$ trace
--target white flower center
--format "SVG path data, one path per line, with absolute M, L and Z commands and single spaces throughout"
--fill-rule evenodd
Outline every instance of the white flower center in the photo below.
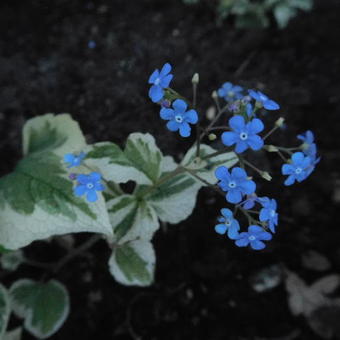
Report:
M 154 82 L 155 85 L 159 85 L 161 81 L 161 79 L 159 77 L 157 78 L 156 79 Z
M 241 134 L 240 132 L 240 139 L 242 140 L 246 140 L 248 138 L 248 134 L 246 132 L 242 132 Z
M 251 241 L 257 240 L 255 239 L 257 238 L 253 235 L 251 235 L 251 237 L 250 235 L 248 239 Z
M 302 172 L 302 168 L 300 167 L 299 167 L 295 169 L 295 173 L 298 174 L 300 174 Z
M 227 93 L 229 97 L 233 97 L 235 95 L 234 91 L 230 91 Z
M 230 188 L 235 188 L 236 186 L 236 185 L 235 181 L 230 181 L 228 185 Z
M 180 115 L 176 115 L 175 117 L 175 121 L 178 123 L 182 123 L 183 121 L 183 117 Z
M 230 219 L 226 219 L 225 221 L 225 225 L 228 226 L 229 226 L 233 223 L 232 222 Z
M 91 183 L 89 183 L 85 186 L 89 189 L 93 189 L 94 187 L 95 186 Z

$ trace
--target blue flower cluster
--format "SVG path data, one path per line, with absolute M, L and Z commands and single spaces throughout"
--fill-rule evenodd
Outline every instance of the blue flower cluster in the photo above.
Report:
M 281 170 L 283 175 L 288 175 L 288 176 L 284 183 L 287 187 L 295 183 L 295 181 L 300 182 L 304 181 L 314 170 L 316 165 L 320 160 L 320 157 L 317 157 L 317 148 L 314 139 L 314 134 L 309 130 L 303 134 L 296 137 L 304 142 L 301 147 L 302 151 L 296 152 L 292 154 L 291 158 L 288 163 L 282 165 L 282 169 Z
M 265 241 L 271 240 L 278 224 L 277 202 L 273 198 L 256 196 L 256 184 L 244 169 L 245 165 L 250 167 L 267 180 L 271 180 L 270 174 L 259 169 L 245 159 L 242 154 L 249 149 L 254 151 L 265 150 L 271 152 L 277 152 L 281 158 L 286 159 L 282 152 L 288 153 L 290 158 L 287 163 L 282 165 L 282 174 L 287 175 L 284 184 L 288 186 L 294 183 L 303 181 L 311 174 L 319 160 L 313 134 L 310 130 L 296 137 L 303 142 L 300 147 L 292 148 L 286 148 L 273 145 L 265 145 L 265 139 L 271 135 L 276 129 L 282 127 L 284 119 L 279 117 L 274 126 L 264 136 L 260 136 L 265 128 L 264 124 L 258 114 L 281 109 L 280 105 L 260 91 L 251 89 L 247 90 L 230 82 L 225 82 L 213 95 L 218 111 L 215 117 L 209 118 L 211 122 L 207 128 L 202 130 L 204 134 L 198 135 L 197 152 L 199 152 L 199 146 L 202 136 L 208 136 L 211 141 L 218 137 L 209 131 L 222 130 L 221 141 L 227 147 L 232 147 L 240 162 L 240 167 L 229 168 L 220 165 L 215 171 L 218 189 L 224 195 L 227 202 L 235 205 L 233 213 L 230 209 L 223 208 L 215 228 L 216 233 L 227 236 L 239 247 L 250 247 L 255 250 L 265 249 Z M 149 96 L 153 102 L 161 104 L 160 118 L 167 121 L 166 127 L 171 131 L 178 131 L 183 138 L 191 135 L 191 126 L 198 123 L 198 114 L 183 97 L 169 87 L 170 83 L 173 78 L 171 65 L 167 62 L 160 71 L 156 69 L 149 78 L 150 89 Z M 240 210 L 248 220 L 248 228 L 246 232 L 240 232 L 240 223 L 235 217 Z M 233 115 L 229 118 L 228 126 L 218 126 L 214 125 L 226 110 Z M 198 82 L 198 77 L 193 78 L 194 102 L 196 97 L 196 86 Z M 222 98 L 227 103 L 223 108 L 219 105 L 218 97 Z M 216 153 L 219 154 L 231 150 L 226 148 Z M 82 193 L 85 189 L 77 189 Z
M 159 102 L 161 106 L 160 115 L 161 119 L 169 121 L 166 125 L 169 130 L 174 132 L 179 130 L 179 134 L 183 137 L 189 137 L 191 133 L 191 128 L 190 124 L 196 124 L 198 121 L 198 113 L 193 109 L 187 110 L 188 104 L 183 99 L 177 98 L 172 102 L 168 99 L 163 97 L 166 95 L 164 89 L 168 88 L 173 76 L 170 72 L 172 68 L 170 64 L 166 62 L 160 71 L 157 69 L 152 73 L 149 79 L 149 84 L 152 84 L 149 91 L 149 96 L 154 103 Z
M 261 205 L 261 209 L 259 213 L 259 224 L 264 225 L 273 233 L 275 233 L 275 228 L 278 223 L 277 203 L 275 199 L 270 199 L 267 197 L 259 197 L 255 195 L 256 186 L 255 182 L 249 179 L 244 169 L 236 167 L 229 172 L 228 168 L 221 166 L 215 170 L 216 178 L 219 180 L 218 185 L 226 194 L 226 200 L 230 203 L 237 204 L 235 209 L 242 209 L 245 211 L 254 207 L 257 202 Z M 240 247 L 245 247 L 249 245 L 253 250 L 260 250 L 265 248 L 265 243 L 262 242 L 272 239 L 272 235 L 262 227 L 257 225 L 250 225 L 247 232 L 243 232 L 239 233 L 240 227 L 239 222 L 235 219 L 231 210 L 225 208 L 221 210 L 222 217 L 217 218 L 219 223 L 215 227 L 215 231 L 220 234 L 227 234 L 230 239 L 235 241 L 235 244 Z M 243 201 L 241 200 L 246 197 Z
M 101 182 L 101 173 L 93 172 L 89 174 L 79 174 L 71 173 L 68 177 L 72 180 L 76 180 L 77 182 L 76 186 L 75 186 L 73 191 L 75 195 L 79 197 L 85 195 L 86 195 L 86 199 L 90 202 L 96 202 L 98 199 L 97 191 L 102 191 L 105 189 Z M 70 168 L 80 166 L 83 160 L 87 155 L 83 151 L 79 155 L 71 154 L 64 154 L 64 162 L 69 165 L 66 167 Z

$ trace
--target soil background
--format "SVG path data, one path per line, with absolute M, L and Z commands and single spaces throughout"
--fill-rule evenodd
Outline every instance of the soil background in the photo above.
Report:
M 202 116 L 212 103 L 210 93 L 227 80 L 250 88 L 259 88 L 281 104 L 281 111 L 267 114 L 269 124 L 282 115 L 287 120 L 287 129 L 277 133 L 271 140 L 277 144 L 296 145 L 296 135 L 308 129 L 314 130 L 322 159 L 315 172 L 306 182 L 286 188 L 282 185 L 283 177 L 279 174 L 280 160 L 272 156 L 259 161 L 276 174 L 272 182 L 259 185 L 260 191 L 277 199 L 280 206 L 281 221 L 275 237 L 264 251 L 257 252 L 237 247 L 213 231 L 218 212 L 225 202 L 206 189 L 200 192 L 197 205 L 191 217 L 176 226 L 166 226 L 158 231 L 154 239 L 157 261 L 155 283 L 149 288 L 124 287 L 115 282 L 107 270 L 107 262 L 110 252 L 105 242 L 99 242 L 84 256 L 73 260 L 56 277 L 69 288 L 71 297 L 71 313 L 63 328 L 50 339 L 213 339 L 319 339 L 303 317 L 294 317 L 289 308 L 284 282 L 260 294 L 253 289 L 253 277 L 269 266 L 286 267 L 301 276 L 308 284 L 327 274 L 340 272 L 339 183 L 340 142 L 339 95 L 340 53 L 339 32 L 340 1 L 336 0 L 318 0 L 312 12 L 301 13 L 283 30 L 276 29 L 274 24 L 270 29 L 236 30 L 230 20 L 220 27 L 216 27 L 214 7 L 210 2 L 188 7 L 180 1 L 133 0 L 99 0 L 94 2 L 61 0 L 39 1 L 1 0 L 0 8 L 0 175 L 10 172 L 21 157 L 21 129 L 26 119 L 49 112 L 68 112 L 78 121 L 89 142 L 110 140 L 122 145 L 129 133 L 139 131 L 152 133 L 163 152 L 179 159 L 192 142 L 168 131 L 158 115 L 159 108 L 149 100 L 147 80 L 150 73 L 168 61 L 173 65 L 173 88 L 187 96 L 191 96 L 191 78 L 194 72 L 200 72 L 198 104 Z M 54 240 L 49 243 L 36 242 L 25 249 L 26 256 L 39 261 L 54 261 L 66 253 L 58 241 Z M 330 268 L 324 273 L 303 266 L 302 256 L 311 249 L 323 254 L 330 261 Z M 3 283 L 8 285 L 19 277 L 39 279 L 42 273 L 40 269 L 22 266 L 18 272 L 4 275 Z M 339 310 L 325 316 L 326 326 L 339 336 Z M 75 235 L 75 242 L 80 245 L 89 235 Z M 20 324 L 19 320 L 13 317 L 10 325 Z M 34 339 L 27 332 L 22 339 Z M 89 47 L 90 40 L 96 43 L 94 48 Z

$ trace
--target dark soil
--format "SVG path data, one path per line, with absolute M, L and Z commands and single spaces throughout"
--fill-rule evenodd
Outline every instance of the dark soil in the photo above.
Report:
M 339 26 L 340 4 L 338 0 L 318 0 L 312 13 L 300 13 L 284 31 L 278 29 L 237 31 L 230 22 L 216 28 L 213 7 L 205 3 L 187 8 L 181 1 L 136 0 L 132 1 L 116 0 L 80 1 L 58 0 L 43 1 L 2 0 L 0 6 L 0 133 L 1 175 L 10 172 L 21 155 L 21 128 L 26 119 L 49 112 L 69 112 L 79 122 L 89 142 L 109 140 L 122 144 L 130 132 L 140 131 L 152 133 L 163 152 L 179 158 L 193 140 L 185 141 L 165 129 L 164 122 L 158 118 L 158 107 L 148 100 L 147 78 L 152 70 L 168 60 L 174 67 L 174 88 L 188 96 L 192 95 L 190 78 L 195 71 L 200 73 L 199 107 L 202 113 L 211 105 L 210 93 L 225 81 L 230 80 L 245 86 L 261 88 L 281 104 L 281 114 L 287 118 L 287 130 L 277 133 L 272 140 L 288 146 L 296 144 L 295 134 L 310 129 L 315 132 L 322 160 L 309 180 L 289 188 L 282 186 L 283 177 L 278 174 L 270 185 L 263 183 L 260 192 L 277 198 L 280 204 L 281 222 L 276 235 L 265 251 L 257 252 L 239 248 L 215 233 L 213 228 L 219 209 L 224 206 L 223 200 L 207 190 L 200 193 L 197 206 L 192 216 L 178 225 L 159 230 L 154 238 L 157 260 L 155 284 L 149 288 L 131 288 L 117 284 L 106 269 L 110 251 L 104 242 L 98 243 L 87 257 L 80 257 L 71 262 L 56 277 L 69 287 L 72 304 L 71 313 L 63 328 L 50 339 L 206 339 L 318 339 L 302 317 L 294 317 L 289 310 L 284 283 L 261 294 L 252 289 L 251 278 L 262 269 L 274 264 L 284 265 L 309 283 L 326 274 L 340 271 L 340 230 L 337 215 L 340 203 L 335 201 L 336 183 L 339 178 L 340 147 L 339 90 L 340 59 Z M 57 242 L 48 243 L 38 242 L 26 248 L 27 255 L 39 261 L 54 261 L 65 253 Z M 312 248 L 328 258 L 332 266 L 325 274 L 302 267 L 301 255 Z M 40 278 L 42 271 L 23 265 L 18 273 L 7 275 L 3 281 L 7 286 L 18 277 Z M 77 245 L 87 239 L 88 235 L 76 235 Z M 268 114 L 270 122 L 279 117 L 276 112 Z M 278 170 L 280 161 L 275 158 L 272 170 Z M 91 39 L 97 46 L 91 49 L 87 46 Z M 26 332 L 23 339 L 33 339 Z M 19 322 L 13 317 L 13 326 Z

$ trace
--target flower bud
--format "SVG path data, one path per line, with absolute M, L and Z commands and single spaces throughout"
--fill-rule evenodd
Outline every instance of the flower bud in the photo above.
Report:
M 211 141 L 213 141 L 217 139 L 217 138 L 216 134 L 212 133 L 208 135 L 208 139 Z
M 279 151 L 277 147 L 273 145 L 265 145 L 264 148 L 266 150 L 269 152 L 277 152 Z
M 215 101 L 218 97 L 217 91 L 213 91 L 212 93 L 212 97 Z
M 206 113 L 206 118 L 211 121 L 215 118 L 216 114 L 216 110 L 214 106 L 210 106 L 212 107 L 209 107 Z
M 275 122 L 275 126 L 280 127 L 284 124 L 285 119 L 282 117 L 281 117 Z
M 197 73 L 195 73 L 192 78 L 192 84 L 198 84 L 199 82 L 199 74 Z
M 261 174 L 262 178 L 266 179 L 267 181 L 271 181 L 272 177 L 270 175 L 267 171 L 263 171 Z

